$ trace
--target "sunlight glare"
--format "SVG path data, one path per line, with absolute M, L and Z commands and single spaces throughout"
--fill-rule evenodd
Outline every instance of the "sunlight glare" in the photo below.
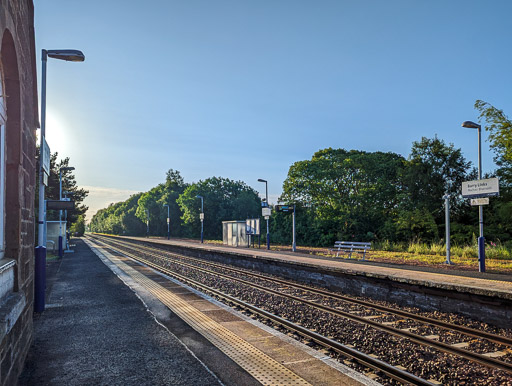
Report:
M 46 121 L 46 140 L 49 146 L 52 153 L 58 152 L 60 156 L 69 153 L 69 132 L 70 128 L 63 117 L 58 112 L 51 110 L 47 110 Z

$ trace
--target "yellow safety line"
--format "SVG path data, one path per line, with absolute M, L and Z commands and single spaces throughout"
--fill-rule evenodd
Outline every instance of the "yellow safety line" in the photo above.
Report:
M 149 291 L 190 326 L 202 335 L 250 374 L 264 385 L 311 385 L 287 368 L 235 334 L 184 301 L 157 283 L 151 280 L 114 256 L 103 250 L 103 254 L 121 269 Z

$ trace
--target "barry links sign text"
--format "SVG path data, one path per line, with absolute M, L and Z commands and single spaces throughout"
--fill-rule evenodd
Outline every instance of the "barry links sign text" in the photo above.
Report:
M 465 198 L 473 198 L 495 196 L 499 196 L 499 183 L 498 178 L 489 178 L 491 179 L 486 179 L 471 181 L 467 181 L 462 183 L 462 196 Z

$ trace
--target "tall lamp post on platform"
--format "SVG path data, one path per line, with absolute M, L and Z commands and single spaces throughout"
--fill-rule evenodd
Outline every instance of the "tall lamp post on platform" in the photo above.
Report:
M 203 231 L 204 213 L 203 200 L 204 200 L 203 196 L 199 195 L 196 195 L 196 198 L 200 198 L 201 202 L 201 211 L 200 215 L 201 227 L 201 242 L 202 244 L 204 240 L 203 237 Z
M 63 197 L 62 200 L 67 201 L 69 201 L 68 195 L 72 195 L 72 192 L 68 191 L 63 191 L 62 194 Z M 68 211 L 66 210 L 64 210 L 64 221 L 66 224 L 67 227 L 67 217 Z M 68 251 L 70 250 L 69 245 L 69 241 L 67 237 L 66 236 L 66 241 L 65 246 L 66 244 L 66 250 Z M 67 228 L 66 230 L 68 231 Z
M 164 203 L 163 207 L 167 207 L 167 239 L 170 240 L 170 212 L 169 205 L 165 204 Z
M 448 181 L 446 185 L 446 191 L 443 197 L 445 201 L 445 227 L 446 249 L 446 264 L 450 265 L 452 264 L 451 260 L 451 256 L 450 223 L 450 195 L 449 190 L 451 185 L 451 181 Z
M 62 224 L 62 210 L 59 210 L 59 234 L 58 245 L 59 257 L 63 257 L 63 245 Z M 62 200 L 62 194 L 63 196 L 62 187 L 62 171 L 68 171 L 75 170 L 75 168 L 73 167 L 61 167 L 59 171 L 59 200 Z
M 485 243 L 483 229 L 483 206 L 479 204 L 479 229 L 478 248 L 479 272 L 485 272 Z M 471 121 L 465 121 L 462 123 L 462 127 L 474 129 L 477 129 L 478 133 L 478 180 L 482 180 L 482 170 L 481 147 L 481 125 L 478 124 Z
M 34 305 L 34 312 L 44 312 L 45 303 L 46 271 L 45 273 L 46 259 L 45 219 L 45 195 L 43 153 L 45 148 L 45 128 L 46 106 L 46 70 L 48 57 L 61 60 L 76 62 L 81 62 L 85 60 L 85 56 L 81 51 L 75 50 L 47 50 L 43 49 L 41 58 L 42 62 L 41 91 L 41 119 L 40 142 L 39 182 L 38 230 L 38 245 L 35 249 Z
M 147 238 L 149 238 L 149 209 L 145 209 L 147 222 Z
M 270 242 L 269 223 L 269 216 L 266 216 L 267 234 L 266 232 L 267 246 L 267 250 L 270 250 Z M 258 179 L 258 183 L 259 182 L 265 183 L 266 189 L 266 194 L 265 203 L 264 207 L 269 207 L 268 196 L 268 181 L 263 179 Z

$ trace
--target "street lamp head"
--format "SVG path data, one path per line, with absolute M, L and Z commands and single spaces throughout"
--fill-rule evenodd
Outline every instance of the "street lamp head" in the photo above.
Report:
M 202 198 L 200 199 L 204 198 L 200 195 L 196 195 L 196 198 Z
M 46 50 L 47 55 L 51 58 L 68 61 L 77 62 L 82 62 L 85 60 L 85 56 L 82 52 L 78 50 L 64 49 L 59 49 L 55 50 Z
M 462 123 L 462 127 L 468 128 L 479 129 L 481 128 L 481 125 L 478 124 L 471 121 L 465 121 Z
M 268 181 L 263 179 L 258 179 L 258 182 L 262 182 L 266 183 Z

